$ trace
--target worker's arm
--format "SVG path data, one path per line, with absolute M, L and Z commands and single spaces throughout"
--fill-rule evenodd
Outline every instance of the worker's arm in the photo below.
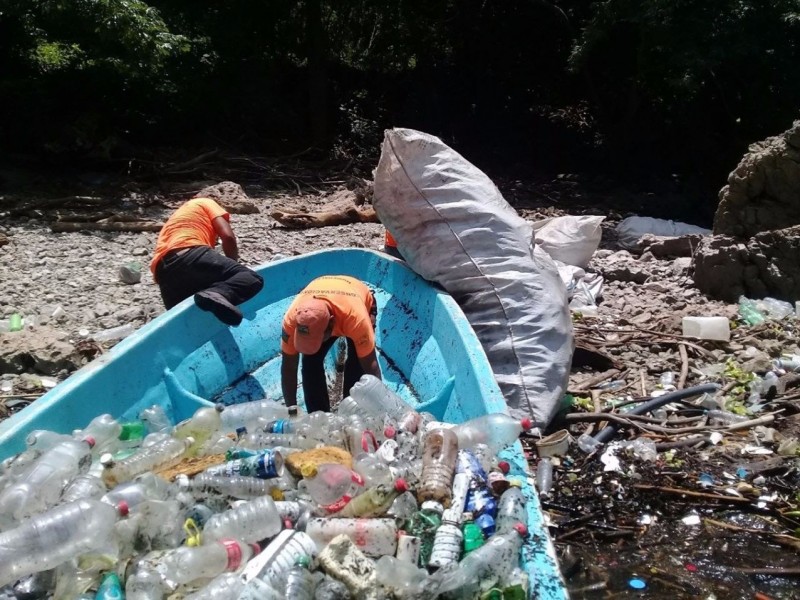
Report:
M 299 360 L 299 355 L 292 355 L 282 352 L 281 377 L 282 392 L 285 404 L 288 407 L 297 405 L 297 376 Z
M 379 365 L 377 358 L 376 351 L 373 349 L 369 354 L 363 357 L 359 357 L 360 364 L 365 373 L 373 375 L 379 379 L 382 379 L 381 371 Z
M 212 222 L 216 233 L 220 239 L 224 254 L 233 260 L 238 261 L 239 257 L 238 246 L 236 237 L 229 223 L 225 218 L 220 216 L 215 218 Z

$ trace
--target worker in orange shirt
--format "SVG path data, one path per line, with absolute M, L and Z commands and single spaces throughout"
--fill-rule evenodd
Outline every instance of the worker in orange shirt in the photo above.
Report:
M 241 323 L 243 315 L 237 306 L 256 295 L 263 288 L 263 278 L 254 271 L 239 263 L 238 244 L 229 222 L 230 214 L 211 198 L 194 198 L 181 205 L 169 218 L 160 231 L 150 268 L 154 279 L 159 286 L 164 305 L 168 310 L 192 294 L 198 307 L 213 314 L 225 324 L 235 326 Z M 221 242 L 223 255 L 214 250 L 218 238 Z
M 404 258 L 399 251 L 397 246 L 397 242 L 388 229 L 385 230 L 384 251 L 389 255 L 402 260 Z
M 382 378 L 377 358 L 375 340 L 376 302 L 372 292 L 364 283 L 355 278 L 341 275 L 330 275 L 314 279 L 297 296 L 284 315 L 281 339 L 282 364 L 281 369 L 282 390 L 286 406 L 296 406 L 298 364 L 302 355 L 301 375 L 307 412 L 331 410 L 324 365 L 325 356 L 339 336 L 347 338 L 347 357 L 344 370 L 343 398 L 349 395 L 351 387 L 366 373 Z

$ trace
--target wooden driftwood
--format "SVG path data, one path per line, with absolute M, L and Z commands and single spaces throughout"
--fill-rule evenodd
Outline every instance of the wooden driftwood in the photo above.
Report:
M 105 220 L 97 222 L 57 222 L 51 223 L 50 227 L 53 232 L 101 231 L 149 232 L 159 232 L 164 223 L 145 221 L 109 221 Z
M 281 207 L 270 212 L 270 216 L 283 225 L 290 228 L 301 229 L 314 228 L 355 223 L 378 223 L 379 219 L 371 206 L 363 205 L 363 198 L 359 198 L 357 194 L 347 190 L 334 193 L 329 202 L 318 211 L 310 212 Z

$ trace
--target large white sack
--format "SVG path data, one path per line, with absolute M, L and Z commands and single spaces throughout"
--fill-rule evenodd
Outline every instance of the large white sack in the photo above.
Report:
M 567 215 L 546 219 L 533 223 L 535 235 L 535 243 L 548 253 L 555 261 L 559 261 L 565 264 L 583 268 L 587 267 L 594 253 L 600 244 L 602 233 L 601 224 L 605 217 L 588 215 Z
M 664 237 L 678 237 L 691 234 L 708 235 L 712 231 L 690 224 L 668 220 L 649 217 L 631 216 L 621 221 L 616 228 L 619 245 L 627 249 L 634 249 L 642 236 L 649 234 Z
M 418 274 L 443 286 L 461 306 L 482 344 L 512 415 L 516 417 L 532 417 L 539 426 L 545 426 L 554 415 L 566 390 L 574 345 L 573 333 L 565 289 L 553 260 L 544 251 L 532 248 L 532 226 L 516 213 L 487 176 L 436 137 L 409 129 L 386 130 L 380 161 L 375 174 L 373 205 L 381 221 L 396 239 L 405 259 Z

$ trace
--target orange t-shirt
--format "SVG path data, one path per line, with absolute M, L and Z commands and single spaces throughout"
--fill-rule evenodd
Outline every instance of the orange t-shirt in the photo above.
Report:
M 151 272 L 156 279 L 156 267 L 166 253 L 173 250 L 190 247 L 201 246 L 215 247 L 218 237 L 213 225 L 213 220 L 218 217 L 223 217 L 227 220 L 231 219 L 229 213 L 213 200 L 209 198 L 196 198 L 188 201 L 178 208 L 169 218 L 160 231 L 157 241 L 154 256 L 150 264 Z
M 395 239 L 392 235 L 387 229 L 385 232 L 385 237 L 384 246 L 389 247 L 397 248 L 397 243 Z
M 305 297 L 311 296 L 326 302 L 334 318 L 332 333 L 333 338 L 343 336 L 352 340 L 355 345 L 357 357 L 365 357 L 375 349 L 375 334 L 370 315 L 374 302 L 372 294 L 368 287 L 356 278 L 340 275 L 318 277 L 297 295 L 284 316 L 281 340 L 281 350 L 288 355 L 298 355 L 293 343 L 296 325 L 295 318 L 296 308 Z

